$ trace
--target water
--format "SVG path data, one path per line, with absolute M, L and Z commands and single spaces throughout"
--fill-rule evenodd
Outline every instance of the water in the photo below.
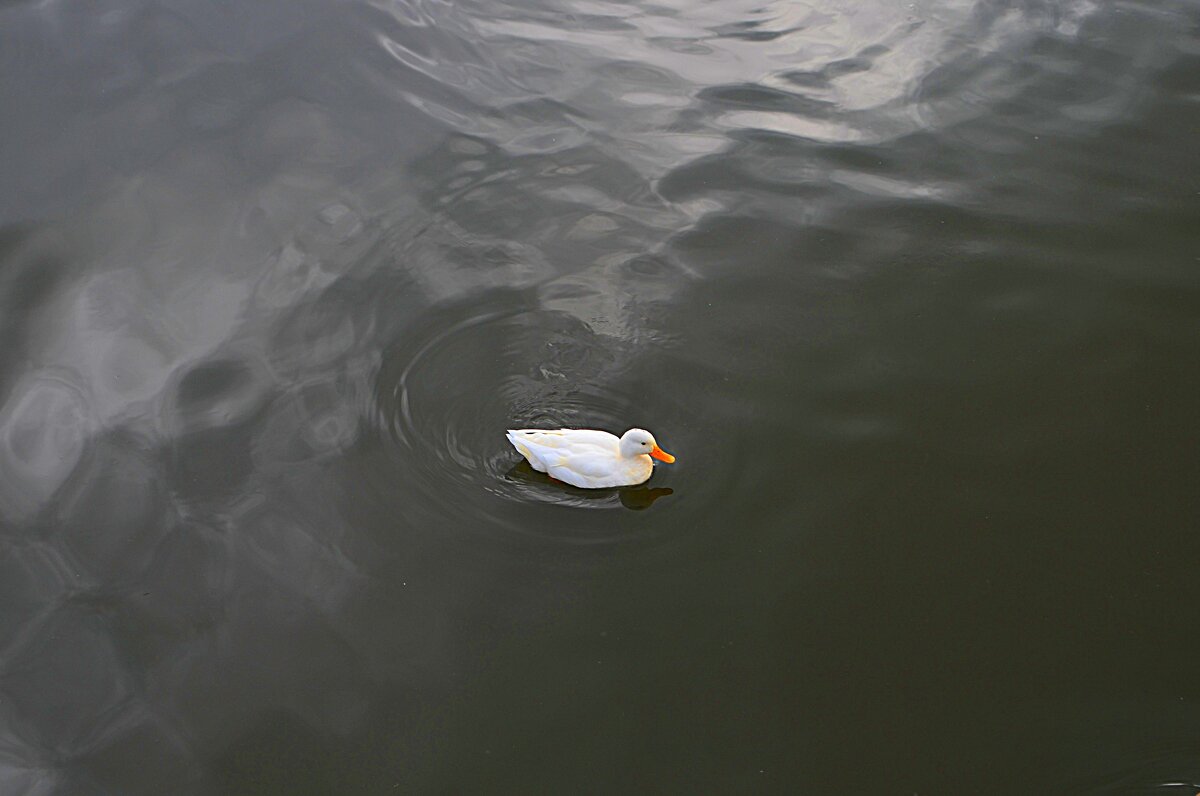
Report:
M 528 2 L 17 2 L 0 7 L 0 764 L 3 794 L 638 793 L 1194 793 L 1200 789 L 1200 683 L 1197 679 L 1200 335 L 1200 7 L 1196 3 Z M 593 493 L 561 487 L 518 465 L 504 428 L 560 424 L 649 428 L 678 459 L 641 488 Z

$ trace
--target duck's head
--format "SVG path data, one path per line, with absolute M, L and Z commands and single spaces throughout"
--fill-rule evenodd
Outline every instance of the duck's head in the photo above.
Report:
M 675 457 L 661 449 L 657 444 L 652 434 L 646 430 L 635 428 L 627 431 L 620 439 L 620 452 L 623 457 L 630 457 L 640 455 L 648 455 L 666 463 L 671 463 L 675 462 Z

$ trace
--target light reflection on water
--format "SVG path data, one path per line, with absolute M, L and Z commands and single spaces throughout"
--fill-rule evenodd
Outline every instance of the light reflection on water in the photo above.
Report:
M 1197 733 L 1186 718 L 1147 742 L 1112 728 L 1103 761 L 1059 743 L 1142 686 L 1194 699 L 1194 685 L 1158 653 L 1195 624 L 1189 611 L 1195 455 L 1195 302 L 1195 7 L 1185 4 L 803 3 L 273 3 L 210 9 L 173 1 L 80 6 L 11 2 L 0 13 L 0 615 L 0 791 L 18 793 L 573 791 L 584 781 L 609 790 L 857 789 L 845 772 L 913 791 L 952 789 L 987 770 L 1013 785 L 1150 788 L 1191 781 L 1170 750 Z M 502 435 L 512 425 L 647 426 L 681 459 L 640 488 L 595 492 L 564 488 L 521 466 Z M 1027 735 L 1024 705 L 1048 684 L 1071 723 Z M 1034 770 L 1011 759 L 1034 744 L 1063 759 Z

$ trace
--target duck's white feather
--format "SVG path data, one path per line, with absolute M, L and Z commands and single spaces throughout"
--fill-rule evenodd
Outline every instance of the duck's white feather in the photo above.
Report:
M 587 429 L 558 429 L 554 430 L 516 429 L 507 431 L 507 438 L 517 451 L 537 470 L 569 484 L 583 488 L 602 488 L 640 484 L 649 478 L 653 470 L 653 463 L 648 455 L 622 456 L 620 450 L 620 438 L 607 432 Z

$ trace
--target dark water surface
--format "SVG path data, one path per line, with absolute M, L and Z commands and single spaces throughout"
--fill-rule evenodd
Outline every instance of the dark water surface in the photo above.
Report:
M 1200 3 L 1164 2 L 560 2 L 15 0 L 0 12 L 0 794 L 750 793 L 1184 793 L 1200 788 Z M 562 424 L 650 428 L 679 459 L 640 490 L 566 490 L 517 465 L 505 427 Z

